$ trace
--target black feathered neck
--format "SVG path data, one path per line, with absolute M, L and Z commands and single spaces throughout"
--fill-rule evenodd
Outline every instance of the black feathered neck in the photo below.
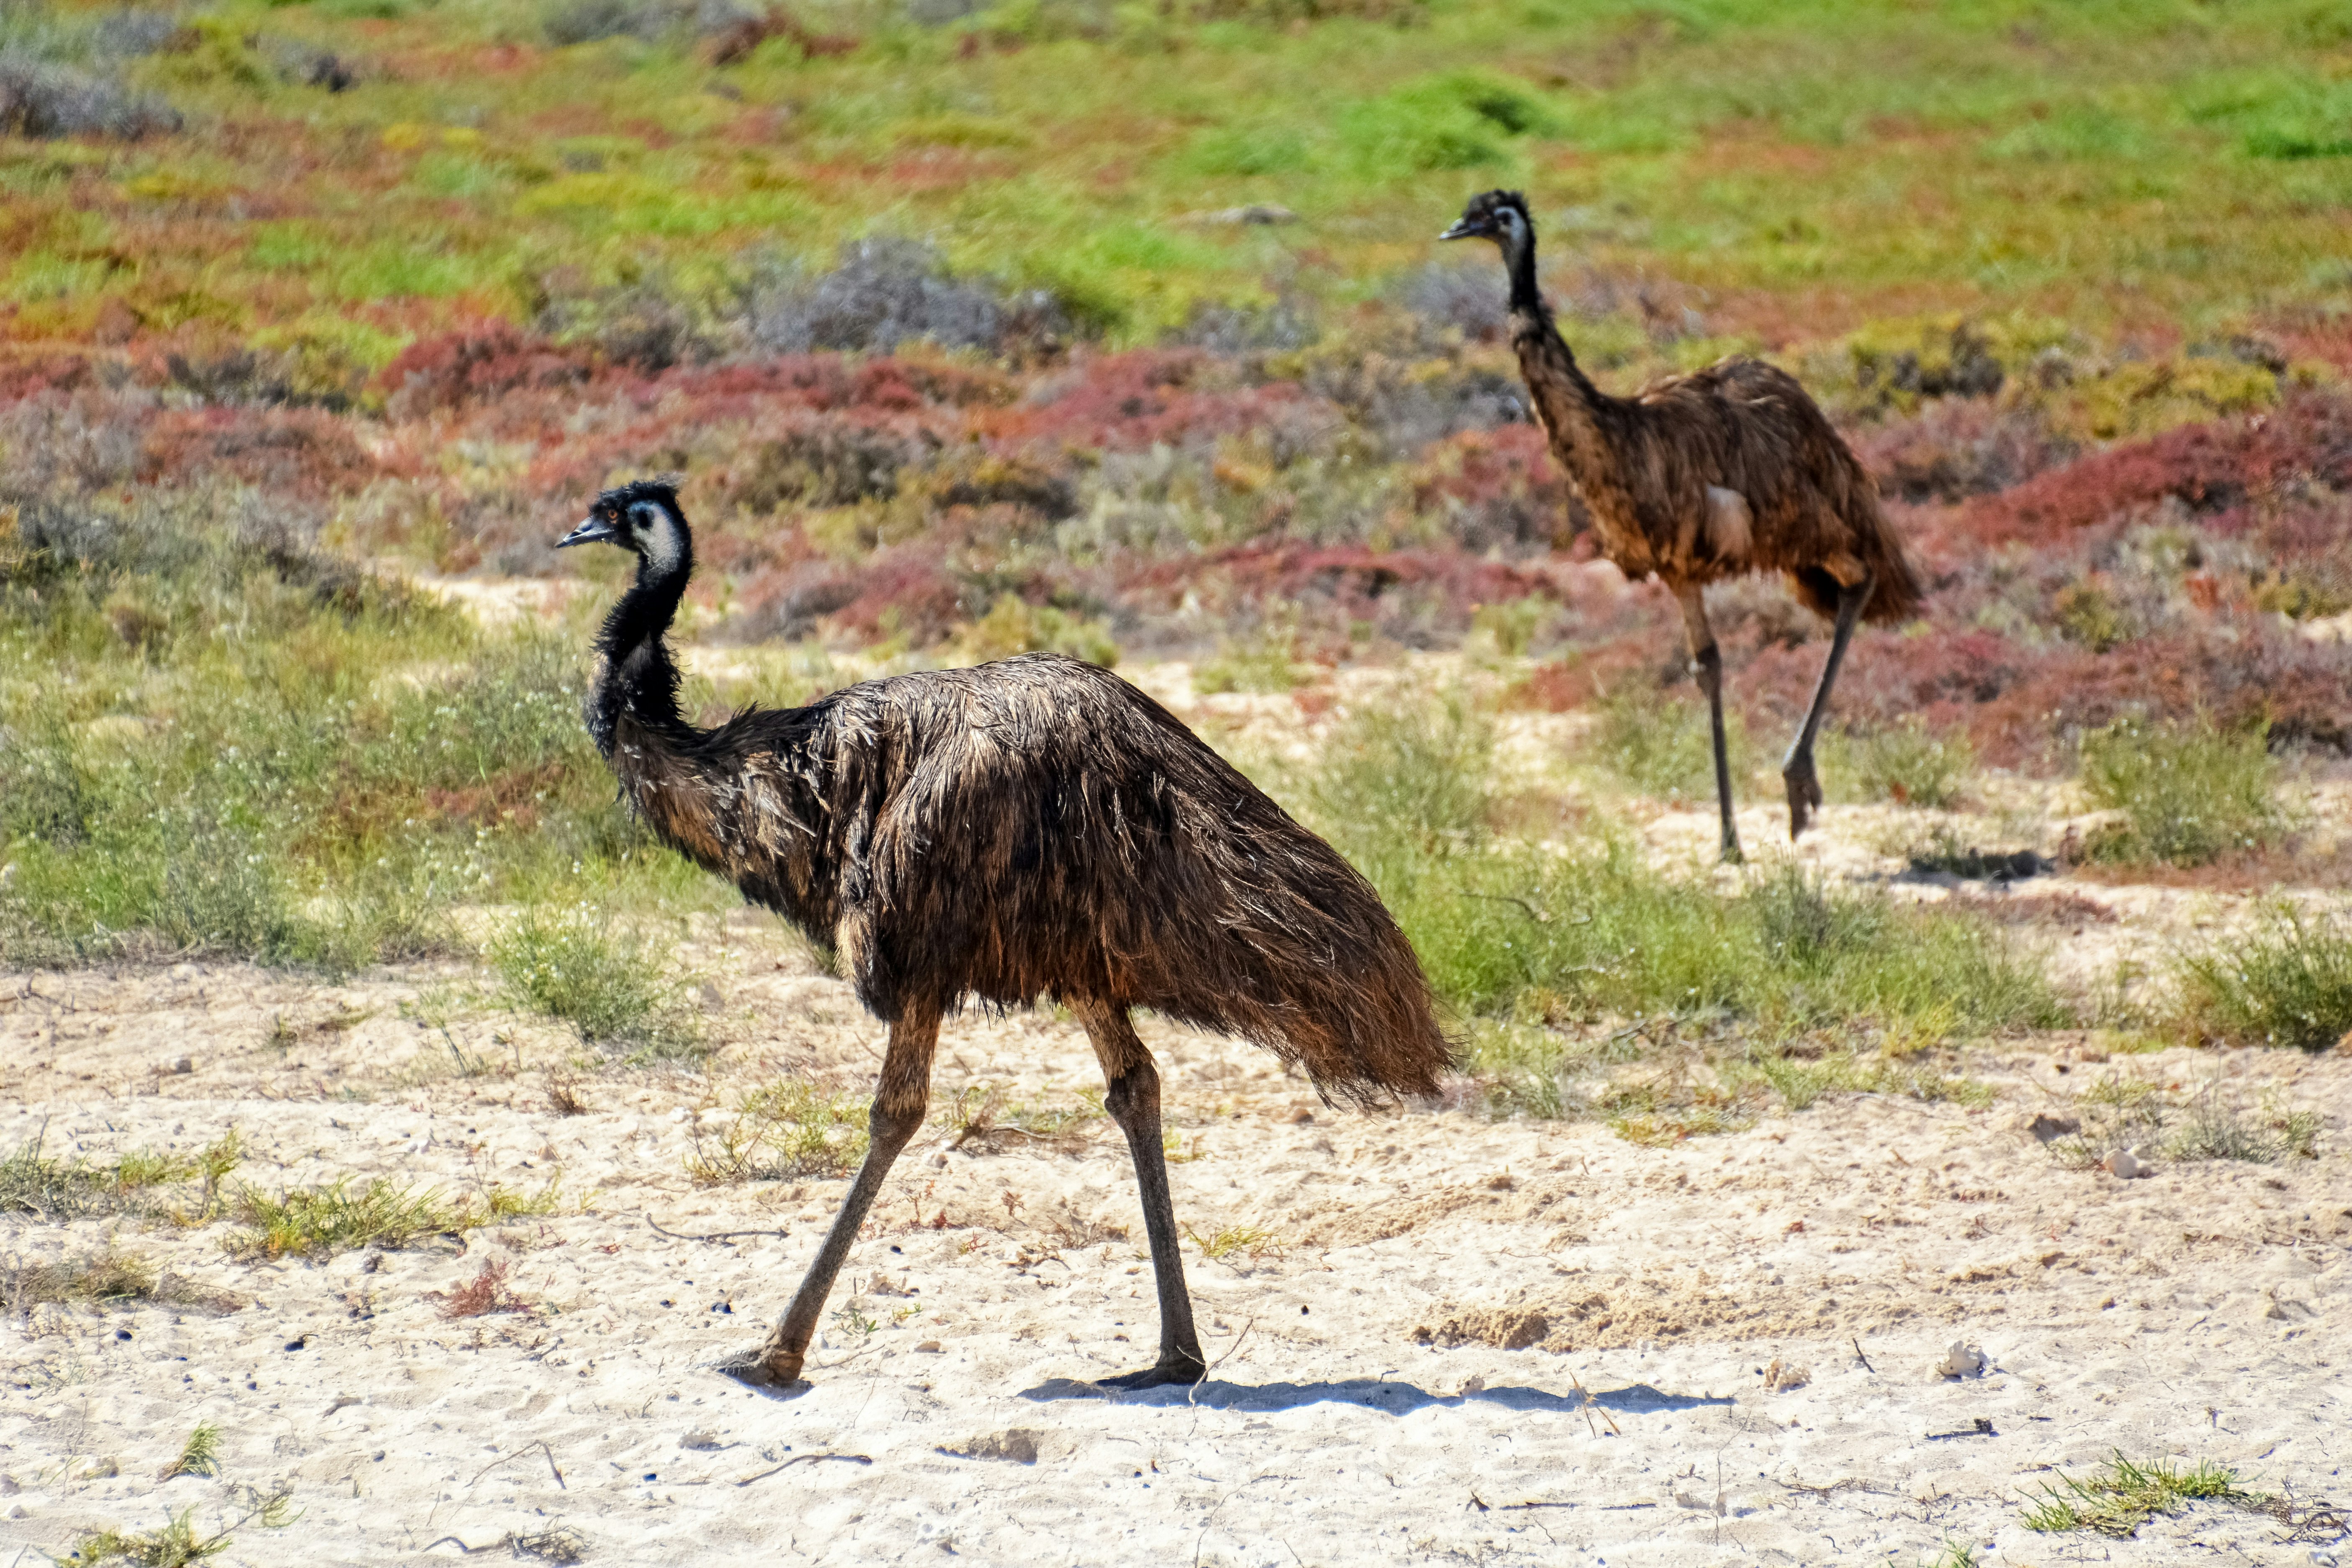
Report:
M 1502 193 L 1497 206 L 1507 205 L 1517 213 L 1519 222 L 1516 234 L 1507 230 L 1498 237 L 1510 285 L 1509 308 L 1515 312 L 1528 312 L 1548 322 L 1551 319 L 1537 281 L 1536 237 L 1532 216 L 1524 200 L 1517 192 Z
M 677 697 L 681 676 L 665 639 L 694 568 L 691 534 L 671 488 L 660 481 L 639 481 L 600 495 L 595 508 L 600 514 L 609 507 L 625 516 L 632 506 L 646 502 L 660 508 L 675 534 L 675 549 L 656 555 L 641 541 L 631 542 L 639 558 L 635 580 L 609 613 L 595 644 L 600 663 L 587 701 L 586 720 L 600 752 L 611 757 L 618 721 L 625 711 L 641 726 L 684 740 L 692 732 L 679 713 Z

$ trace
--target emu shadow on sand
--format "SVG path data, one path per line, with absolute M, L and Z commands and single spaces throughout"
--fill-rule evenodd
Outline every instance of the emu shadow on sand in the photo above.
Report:
M 1685 619 L 1696 679 L 1708 700 L 1724 860 L 1739 862 L 1724 728 L 1721 656 L 1703 607 L 1706 584 L 1760 571 L 1781 570 L 1805 606 L 1834 622 L 1833 638 L 1811 704 L 1782 765 L 1793 841 L 1823 801 L 1812 754 L 1816 736 L 1856 620 L 1899 621 L 1916 610 L 1922 591 L 1899 539 L 1885 520 L 1870 477 L 1797 380 L 1754 358 L 1732 356 L 1691 374 L 1659 379 L 1628 399 L 1605 395 L 1583 375 L 1538 289 L 1533 222 L 1521 195 L 1498 189 L 1475 196 L 1441 239 L 1489 238 L 1499 247 L 1508 273 L 1511 341 L 1549 447 L 1591 512 L 1601 553 L 1634 582 L 1654 574 L 1675 595 Z
M 1449 1058 L 1416 957 L 1369 884 L 1150 698 L 1097 667 L 1047 654 L 860 683 L 794 710 L 744 711 L 713 731 L 688 725 L 677 710 L 678 671 L 664 639 L 693 568 L 691 535 L 669 485 L 644 480 L 604 494 L 562 545 L 610 541 L 638 555 L 637 576 L 604 625 L 586 720 L 629 802 L 662 840 L 836 951 L 864 1005 L 890 1026 L 865 1162 L 791 1305 L 764 1344 L 719 1365 L 748 1383 L 782 1384 L 797 1380 L 825 1299 L 894 1160 L 924 1121 L 940 1018 L 968 1000 L 1005 1008 L 1052 996 L 1085 1026 L 1107 1078 L 1106 1109 L 1128 1139 L 1137 1171 L 1160 1303 L 1160 1346 L 1155 1365 L 1108 1383 L 1129 1389 L 1198 1379 L 1205 1369 L 1185 1289 L 1162 1144 L 1159 1074 L 1129 1019 L 1134 1006 L 1251 1040 L 1303 1067 L 1323 1097 L 1364 1104 L 1433 1092 Z

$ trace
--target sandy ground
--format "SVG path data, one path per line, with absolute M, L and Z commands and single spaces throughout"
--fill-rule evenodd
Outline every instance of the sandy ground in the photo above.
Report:
M 1212 1373 L 1197 1387 L 1106 1397 L 1089 1382 L 1151 1359 L 1157 1320 L 1124 1143 L 1097 1118 L 1058 1141 L 958 1139 L 957 1101 L 1070 1107 L 1100 1081 L 1081 1032 L 1048 1012 L 953 1022 L 942 1040 L 932 1128 L 905 1154 L 845 1273 L 806 1384 L 779 1395 L 749 1392 L 700 1364 L 753 1342 L 788 1298 L 846 1184 L 838 1178 L 699 1184 L 689 1173 L 748 1089 L 785 1078 L 862 1090 L 883 1033 L 793 940 L 749 910 L 698 923 L 684 946 L 720 1049 L 704 1068 L 600 1063 L 548 1025 L 498 1010 L 481 976 L 456 967 L 379 973 L 345 985 L 226 965 L 0 976 L 0 1145 L 95 1161 L 242 1138 L 241 1181 L 265 1192 L 380 1178 L 461 1196 L 558 1188 L 554 1210 L 388 1250 L 240 1262 L 226 1218 L 131 1213 L 68 1221 L 0 1215 L 0 1547 L 15 1568 L 101 1528 L 229 1530 L 223 1563 L 362 1563 L 433 1560 L 1228 1564 L 1843 1563 L 2352 1563 L 2352 1050 L 2115 1057 L 2082 1034 L 2003 1042 L 1968 1063 L 1997 1093 L 1988 1107 L 1839 1096 L 1734 1134 L 1643 1148 L 1594 1123 L 1494 1122 L 1462 1110 L 1339 1114 L 1246 1047 L 1146 1024 L 1166 1078 L 1177 1205 Z M 1911 874 L 1901 847 L 1927 814 L 1834 807 L 1797 853 L 1825 875 L 1991 908 L 2086 994 L 2149 956 L 2246 917 L 2249 893 L 2038 879 L 2011 890 Z M 2168 1164 L 2137 1181 L 2062 1165 L 2031 1129 L 2111 1077 L 2267 1114 L 2317 1113 L 2317 1159 Z M 2279 1506 L 2200 1505 L 2122 1540 L 2025 1531 L 2030 1495 L 2115 1454 L 2222 1463 Z M 24 1269 L 114 1250 L 163 1270 L 170 1304 L 25 1307 Z M 1194 697 L 1181 665 L 1135 674 L 1224 742 L 1293 752 L 1308 729 L 1291 698 Z M 1560 768 L 1579 719 L 1507 715 L 1501 755 L 1522 786 L 1577 806 L 1593 781 Z M 1610 801 L 1664 862 L 1701 867 L 1714 844 L 1711 814 Z M 2064 798 L 1990 780 L 2006 793 L 1957 831 L 2063 833 Z M 220 1431 L 218 1473 L 161 1478 L 199 1422 Z M 1750 847 L 1786 854 L 1780 809 L 1754 797 L 1740 820 Z M 495 1312 L 452 1317 L 453 1295 L 490 1269 L 507 1280 Z M 280 1489 L 301 1513 L 283 1531 L 236 1521 Z M 2352 821 L 2340 783 L 2312 796 L 2315 821 Z M 1415 687 L 1462 676 L 1441 660 L 1401 675 Z
M 845 1183 L 827 1179 L 698 1187 L 685 1164 L 743 1088 L 789 1071 L 854 1084 L 882 1038 L 846 992 L 744 917 L 709 931 L 698 950 L 729 1045 L 711 1073 L 610 1068 L 578 1084 L 583 1113 L 553 1110 L 544 1072 L 577 1049 L 522 1020 L 488 1012 L 427 1027 L 457 975 L 404 972 L 337 987 L 231 966 L 0 977 L 0 1142 L 101 1159 L 132 1148 L 188 1150 L 236 1127 L 263 1190 L 379 1175 L 457 1194 L 562 1181 L 560 1212 L 389 1251 L 256 1264 L 229 1259 L 225 1223 L 7 1217 L 0 1255 L 20 1260 L 135 1250 L 236 1307 L 35 1308 L 0 1329 L 0 1543 L 27 1562 L 98 1525 L 152 1529 L 187 1508 L 205 1532 L 236 1520 L 251 1489 L 290 1489 L 302 1518 L 284 1531 L 240 1528 L 222 1562 L 383 1563 L 577 1544 L 587 1561 L 1087 1563 L 1914 1562 L 1964 1542 L 1985 1563 L 2352 1562 L 2328 1521 L 2205 1505 L 2121 1541 L 2030 1534 L 2018 1522 L 2030 1490 L 2110 1455 L 2218 1460 L 2300 1508 L 2352 1501 L 2352 1164 L 2343 1149 L 2352 1056 L 2176 1052 L 2105 1062 L 2079 1037 L 2021 1041 L 1975 1064 L 2000 1094 L 1988 1109 L 1859 1097 L 1664 1149 L 1635 1146 L 1592 1124 L 1493 1123 L 1465 1112 L 1335 1113 L 1247 1047 L 1160 1027 L 1180 1217 L 1198 1234 L 1261 1233 L 1217 1260 L 1186 1251 L 1213 1372 L 1199 1387 L 1105 1398 L 1087 1381 L 1150 1360 L 1156 1320 L 1124 1145 L 1098 1121 L 1066 1148 L 928 1133 L 908 1151 L 849 1267 L 807 1385 L 782 1396 L 748 1392 L 697 1364 L 753 1341 L 788 1296 Z M 2060 1167 L 2026 1126 L 2110 1071 L 2324 1114 L 2318 1160 L 2167 1166 L 2138 1181 Z M 1060 1104 L 1097 1080 L 1080 1031 L 1040 1013 L 950 1026 L 934 1105 L 981 1084 Z M 450 1320 L 445 1297 L 495 1260 L 527 1310 Z M 219 1475 L 157 1479 L 199 1420 L 221 1430 Z M 1955 1341 L 1981 1347 L 1984 1371 L 1944 1376 Z

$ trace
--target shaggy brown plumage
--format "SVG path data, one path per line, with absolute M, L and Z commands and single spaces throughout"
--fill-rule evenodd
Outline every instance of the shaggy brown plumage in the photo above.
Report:
M 1049 996 L 1070 1006 L 1092 1035 L 1113 1088 L 1107 1102 L 1134 1145 L 1162 1292 L 1162 1370 L 1179 1375 L 1199 1360 L 1181 1286 L 1159 1142 L 1156 1076 L 1126 1016 L 1137 1005 L 1258 1043 L 1302 1067 L 1324 1096 L 1362 1102 L 1434 1092 L 1449 1053 L 1412 951 L 1366 880 L 1145 694 L 1102 668 L 1051 654 L 861 683 L 791 710 L 747 710 L 712 731 L 688 725 L 677 710 L 677 670 L 663 638 L 692 569 L 691 537 L 669 487 L 646 481 L 607 493 L 568 542 L 606 538 L 640 554 L 638 579 L 606 620 L 587 718 L 628 799 L 660 838 L 835 951 L 865 1005 L 894 1027 L 877 1102 L 874 1184 L 921 1115 L 939 1017 L 968 1001 L 1006 1007 Z M 794 1376 L 833 1271 L 821 1259 L 760 1364 L 771 1375 Z M 835 1229 L 845 1250 L 864 1214 L 856 1189 Z
M 1722 732 L 1719 652 L 1706 621 L 1701 590 L 1710 583 L 1762 570 L 1785 572 L 1801 603 L 1836 622 L 1832 651 L 1806 721 L 1784 765 L 1794 838 L 1821 803 L 1811 746 L 1855 619 L 1897 621 L 1916 612 L 1922 590 L 1907 556 L 1879 507 L 1875 484 L 1800 384 L 1784 371 L 1752 358 L 1730 357 L 1694 374 L 1661 379 L 1627 399 L 1605 395 L 1583 375 L 1537 287 L 1534 225 L 1521 195 L 1496 190 L 1475 197 L 1444 238 L 1491 237 L 1502 250 L 1509 277 L 1513 346 L 1551 448 L 1590 510 L 1602 554 L 1635 582 L 1654 575 L 1675 593 L 1686 616 L 1696 675 L 1710 701 L 1726 858 L 1738 859 Z

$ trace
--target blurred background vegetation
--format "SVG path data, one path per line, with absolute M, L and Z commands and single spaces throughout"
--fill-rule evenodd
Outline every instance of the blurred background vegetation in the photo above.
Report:
M 679 474 L 706 563 L 688 614 L 696 708 L 799 700 L 863 674 L 1054 647 L 1107 663 L 1183 660 L 1193 689 L 1290 705 L 1312 743 L 1280 755 L 1224 742 L 1380 882 L 1464 1027 L 1487 1103 L 1671 1136 L 1844 1087 L 1961 1095 L 1944 1043 L 2070 1023 L 2314 1046 L 2352 1028 L 2352 951 L 2339 920 L 2285 904 L 2248 945 L 2191 955 L 2129 1007 L 2052 975 L 2054 931 L 1771 864 L 1735 887 L 1640 849 L 1637 803 L 1704 798 L 1706 748 L 1670 605 L 1591 566 L 1579 510 L 1525 416 L 1493 258 L 1432 243 L 1473 190 L 1527 188 L 1564 331 L 1609 387 L 1746 351 L 1798 370 L 1869 462 L 1934 587 L 1924 619 L 1858 640 L 1824 762 L 1843 801 L 1895 808 L 1892 852 L 1926 875 L 2008 879 L 2066 859 L 2091 875 L 2245 888 L 2326 879 L 2336 841 L 2300 800 L 2352 751 L 2352 24 L 2320 4 L 1454 4 L 1443 0 L 916 0 L 761 6 L 750 0 L 346 0 L 131 8 L 8 3 L 0 31 L 0 961 L 16 966 L 205 953 L 339 971 L 436 956 L 485 960 L 509 995 L 616 1048 L 690 1059 L 704 1044 L 665 956 L 677 919 L 732 902 L 626 819 L 577 719 L 586 635 L 622 564 L 545 549 L 597 487 L 656 469 Z M 1719 593 L 1743 782 L 1787 731 L 1820 664 L 1819 629 L 1761 583 Z M 1340 676 L 1458 654 L 1456 687 L 1401 703 Z M 1565 714 L 1578 742 L 1550 775 L 1498 758 L 1506 729 Z M 1995 811 L 2005 781 L 2068 785 L 2085 834 Z

